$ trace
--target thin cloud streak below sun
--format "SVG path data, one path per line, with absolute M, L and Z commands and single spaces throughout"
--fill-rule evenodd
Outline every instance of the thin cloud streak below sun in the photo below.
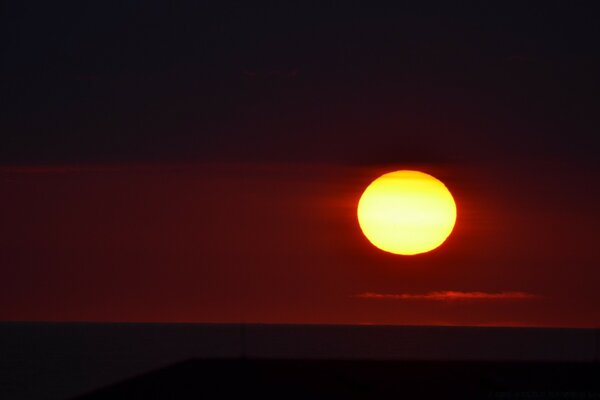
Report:
M 477 291 L 434 291 L 429 293 L 419 294 L 404 293 L 394 294 L 387 294 L 371 292 L 365 292 L 355 296 L 363 299 L 384 300 L 427 301 L 457 301 L 480 300 L 527 300 L 540 298 L 541 296 L 525 292 L 515 291 L 494 293 Z

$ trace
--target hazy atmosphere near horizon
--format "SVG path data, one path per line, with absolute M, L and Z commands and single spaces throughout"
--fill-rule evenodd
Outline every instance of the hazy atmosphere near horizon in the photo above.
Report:
M 368 7 L 351 2 L 288 4 L 259 8 L 234 2 L 144 1 L 55 3 L 35 0 L 1 5 L 0 21 L 0 321 L 201 322 L 600 327 L 600 255 L 597 248 L 600 235 L 600 73 L 599 24 L 591 6 L 555 2 L 461 6 L 442 3 Z M 357 219 L 357 205 L 368 185 L 385 173 L 404 170 L 421 171 L 442 181 L 457 205 L 455 225 L 446 240 L 433 250 L 410 256 L 383 251 L 369 241 Z

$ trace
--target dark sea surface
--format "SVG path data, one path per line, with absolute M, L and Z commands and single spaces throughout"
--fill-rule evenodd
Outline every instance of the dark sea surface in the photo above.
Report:
M 600 398 L 594 387 L 590 387 L 585 379 L 595 376 L 600 383 L 600 330 L 589 329 L 464 327 L 296 325 L 71 323 L 20 323 L 0 322 L 0 399 L 64 399 L 89 394 L 107 393 L 105 388 L 132 388 L 123 383 L 137 382 L 135 387 L 148 387 L 143 378 L 164 370 L 152 382 L 174 382 L 173 373 L 181 379 L 193 376 L 206 376 L 206 371 L 224 371 L 229 377 L 231 368 L 245 376 L 252 371 L 314 371 L 335 371 L 336 376 L 346 376 L 344 382 L 365 394 L 363 385 L 353 383 L 352 377 L 369 375 L 365 371 L 381 370 L 422 371 L 440 379 L 439 371 L 464 372 L 464 377 L 473 375 L 473 371 L 482 371 L 498 380 L 521 382 L 530 373 L 533 382 L 560 381 L 557 377 L 570 377 L 554 393 L 554 399 L 570 391 L 573 395 L 588 398 Z M 373 383 L 375 392 L 386 386 Z M 146 395 L 143 390 L 130 396 Z M 111 391 L 109 398 L 119 396 Z

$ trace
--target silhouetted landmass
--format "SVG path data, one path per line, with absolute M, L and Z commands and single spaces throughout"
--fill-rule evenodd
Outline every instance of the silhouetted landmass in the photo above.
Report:
M 115 396 L 137 390 L 153 394 L 149 398 L 185 398 L 196 393 L 208 393 L 207 397 L 216 397 L 242 389 L 246 392 L 263 393 L 293 392 L 286 395 L 318 397 L 315 393 L 346 393 L 349 398 L 382 393 L 428 393 L 432 396 L 442 393 L 486 393 L 515 390 L 567 390 L 582 394 L 591 384 L 590 376 L 599 376 L 600 330 L 592 329 L 408 326 L 217 324 L 81 323 L 4 323 L 0 324 L 0 400 L 56 399 L 61 400 L 92 393 L 96 396 Z M 600 398 L 599 390 L 592 398 Z
M 247 398 L 308 399 L 323 399 L 342 398 L 346 399 L 379 398 L 409 399 L 450 398 L 549 398 L 600 398 L 600 365 L 596 363 L 559 363 L 457 362 L 322 360 L 191 360 L 135 378 L 117 384 L 81 397 L 81 399 L 186 399 L 243 397 Z

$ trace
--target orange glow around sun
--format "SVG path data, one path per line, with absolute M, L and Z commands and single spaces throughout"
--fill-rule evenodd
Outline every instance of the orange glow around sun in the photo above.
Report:
M 442 182 L 430 175 L 416 171 L 402 170 L 382 175 L 370 184 L 363 193 L 358 204 L 357 214 L 360 227 L 367 238 L 373 245 L 387 252 L 403 255 L 413 255 L 428 252 L 438 247 L 445 241 L 452 231 L 456 221 L 457 212 L 455 202 L 450 192 Z

